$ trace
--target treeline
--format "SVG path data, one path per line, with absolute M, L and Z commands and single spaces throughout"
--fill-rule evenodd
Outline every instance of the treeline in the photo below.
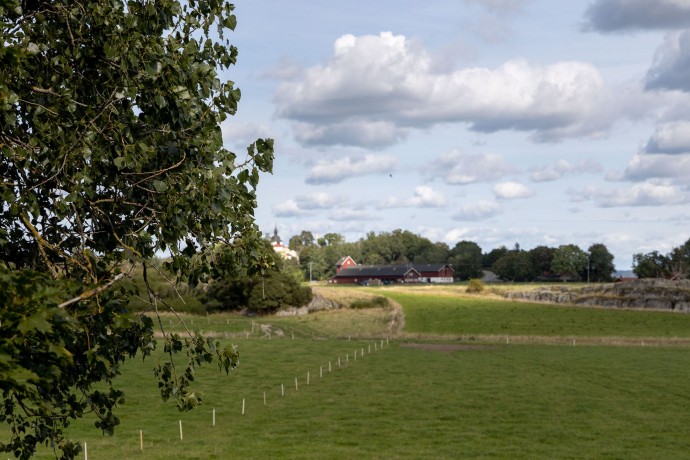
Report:
M 359 264 L 449 263 L 455 269 L 455 278 L 459 281 L 482 277 L 485 270 L 490 270 L 502 280 L 511 281 L 557 280 L 562 279 L 572 280 L 612 281 L 615 269 L 614 258 L 604 244 L 597 243 L 584 250 L 572 243 L 555 247 L 539 246 L 527 251 L 521 249 L 517 243 L 512 249 L 502 246 L 485 253 L 480 246 L 470 241 L 460 241 L 451 248 L 445 243 L 432 241 L 408 231 L 399 229 L 391 232 L 371 233 L 355 242 L 347 242 L 342 234 L 328 233 L 316 239 L 311 231 L 303 231 L 289 239 L 288 246 L 299 254 L 299 261 L 283 261 L 284 269 L 296 271 L 305 280 L 325 280 L 334 275 L 336 262 L 342 257 L 350 256 Z
M 633 255 L 633 272 L 640 278 L 656 278 L 679 279 L 686 279 L 690 271 L 690 238 L 682 245 L 674 248 L 667 254 L 662 254 L 657 251 L 645 253 L 638 253 Z

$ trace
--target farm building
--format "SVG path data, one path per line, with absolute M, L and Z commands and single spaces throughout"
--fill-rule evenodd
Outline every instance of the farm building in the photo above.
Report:
M 336 275 L 331 278 L 330 282 L 336 284 L 352 284 L 365 283 L 376 280 L 385 284 L 394 283 L 453 283 L 453 268 L 447 264 L 408 264 L 386 265 L 358 265 L 350 256 L 340 258 L 336 265 Z

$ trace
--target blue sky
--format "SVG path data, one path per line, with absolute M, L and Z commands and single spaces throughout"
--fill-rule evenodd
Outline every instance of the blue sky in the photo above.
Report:
M 353 242 L 370 231 L 379 232 L 401 228 L 453 246 L 462 239 L 477 242 L 485 252 L 499 246 L 530 248 L 574 243 L 585 249 L 595 243 L 604 243 L 614 255 L 617 269 L 629 270 L 634 252 L 668 251 L 690 237 L 690 0 L 619 0 L 569 1 L 537 0 L 359 1 L 337 2 L 317 1 L 235 0 L 238 25 L 231 41 L 239 48 L 238 64 L 225 74 L 243 91 L 238 113 L 223 125 L 226 145 L 239 153 L 256 137 L 274 137 L 276 144 L 275 172 L 260 179 L 256 219 L 263 232 L 272 232 L 275 225 L 285 240 L 305 229 L 319 235 L 335 231 Z

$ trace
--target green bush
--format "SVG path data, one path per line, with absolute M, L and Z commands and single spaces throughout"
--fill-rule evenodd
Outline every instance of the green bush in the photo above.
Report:
M 389 306 L 389 301 L 386 297 L 378 296 L 370 298 L 363 299 L 359 299 L 355 301 L 350 304 L 350 308 L 356 309 L 373 308 L 381 308 Z
M 477 279 L 470 279 L 468 285 L 466 289 L 466 292 L 471 293 L 479 293 L 483 291 L 484 289 L 484 285 L 481 280 Z
M 300 307 L 309 303 L 313 296 L 310 288 L 301 286 L 290 274 L 276 271 L 272 271 L 261 277 L 223 280 L 209 285 L 202 299 L 207 311 L 226 311 L 246 309 L 257 312 L 269 313 L 282 308 L 295 307 Z

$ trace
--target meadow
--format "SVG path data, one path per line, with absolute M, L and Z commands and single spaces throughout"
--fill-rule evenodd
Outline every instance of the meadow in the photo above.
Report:
M 222 343 L 237 343 L 241 354 L 241 366 L 227 377 L 213 365 L 198 369 L 197 388 L 204 396 L 203 405 L 190 413 L 179 413 L 173 402 L 161 403 L 151 371 L 155 357 L 128 362 L 120 382 L 127 396 L 118 413 L 122 421 L 114 436 L 101 436 L 89 419 L 73 425 L 70 435 L 87 443 L 90 459 L 138 458 L 302 458 L 306 459 L 375 458 L 549 458 L 663 459 L 686 458 L 690 447 L 690 395 L 686 388 L 690 377 L 690 315 L 642 311 L 620 311 L 506 302 L 494 297 L 466 296 L 460 290 L 415 292 L 382 287 L 357 290 L 391 298 L 395 306 L 386 309 L 344 310 L 317 313 L 303 317 L 243 317 L 235 315 L 185 316 L 188 326 L 215 334 Z M 399 331 L 388 328 L 398 306 L 404 311 L 404 326 Z M 330 288 L 332 296 L 351 295 L 353 288 Z M 164 326 L 177 330 L 177 318 L 165 317 Z M 51 458 L 52 452 L 44 449 L 37 458 Z

